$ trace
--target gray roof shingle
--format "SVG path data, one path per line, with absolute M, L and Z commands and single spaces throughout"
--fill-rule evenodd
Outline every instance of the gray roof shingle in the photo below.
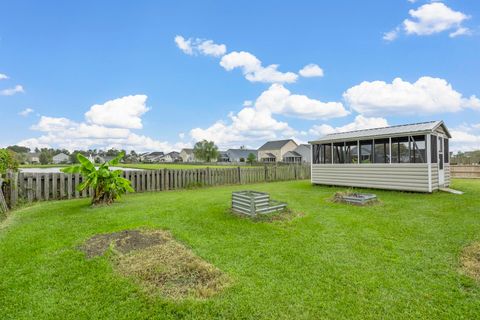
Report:
M 281 148 L 289 142 L 292 141 L 295 143 L 295 141 L 291 139 L 287 139 L 287 140 L 268 141 L 257 150 L 276 150 Z

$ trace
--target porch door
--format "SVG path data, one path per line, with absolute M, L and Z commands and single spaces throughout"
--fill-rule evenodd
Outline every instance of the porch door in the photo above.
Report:
M 438 171 L 439 187 L 443 187 L 445 182 L 444 167 L 444 152 L 443 148 L 444 148 L 443 138 L 439 136 L 437 141 L 438 141 L 437 147 L 438 153 Z

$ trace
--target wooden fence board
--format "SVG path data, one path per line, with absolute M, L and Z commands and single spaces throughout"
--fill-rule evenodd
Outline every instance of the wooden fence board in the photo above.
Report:
M 230 168 L 175 169 L 124 171 L 121 175 L 130 181 L 135 192 L 176 190 L 199 186 L 211 186 L 243 184 L 301 179 L 310 178 L 310 167 L 303 165 L 294 165 L 292 166 L 269 166 L 249 168 L 242 167 Z M 15 182 L 16 188 L 11 188 L 6 198 L 16 204 L 19 196 L 29 202 L 43 200 L 88 197 L 93 196 L 93 190 L 89 188 L 79 192 L 76 187 L 83 181 L 80 174 L 53 173 L 47 174 L 40 173 L 12 174 L 12 178 Z M 456 171 L 452 166 L 452 174 Z

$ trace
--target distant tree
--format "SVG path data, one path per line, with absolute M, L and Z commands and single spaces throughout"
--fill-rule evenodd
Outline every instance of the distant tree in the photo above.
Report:
M 248 158 L 247 156 L 246 162 L 251 165 L 254 165 L 252 164 L 256 161 L 256 157 L 253 153 L 249 153 Z
M 106 156 L 113 156 L 115 157 L 121 153 L 120 151 L 113 148 L 112 148 L 108 150 L 107 149 Z
M 13 146 L 9 146 L 6 148 L 16 153 L 26 153 L 30 152 L 30 148 L 22 146 L 14 145 Z
M 15 155 L 14 156 L 16 161 L 20 164 L 26 164 L 28 162 L 27 155 L 26 153 L 15 153 Z
M 42 165 L 49 164 L 52 162 L 53 158 L 53 157 L 50 151 L 48 150 L 43 150 L 40 152 L 39 159 L 39 160 Z
M 40 149 L 37 147 L 34 149 L 35 153 L 40 153 Z
M 205 140 L 198 142 L 195 144 L 193 152 L 194 152 L 195 158 L 209 162 L 213 159 L 217 159 L 219 154 L 218 148 L 213 141 L 210 141 Z
M 12 170 L 17 171 L 18 169 L 18 163 L 15 158 L 15 152 L 12 151 L 8 149 L 0 149 L 0 175 L 5 173 L 8 170 Z

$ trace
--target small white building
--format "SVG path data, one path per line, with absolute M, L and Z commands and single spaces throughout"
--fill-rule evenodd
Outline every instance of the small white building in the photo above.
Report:
M 420 123 L 332 134 L 327 135 L 315 141 L 311 141 L 312 153 L 311 180 L 313 184 L 320 184 L 372 188 L 428 192 L 437 190 L 450 185 L 449 146 L 451 135 L 442 120 Z
M 60 153 L 54 156 L 53 155 L 52 162 L 55 164 L 70 163 L 70 158 L 67 154 L 63 153 Z

